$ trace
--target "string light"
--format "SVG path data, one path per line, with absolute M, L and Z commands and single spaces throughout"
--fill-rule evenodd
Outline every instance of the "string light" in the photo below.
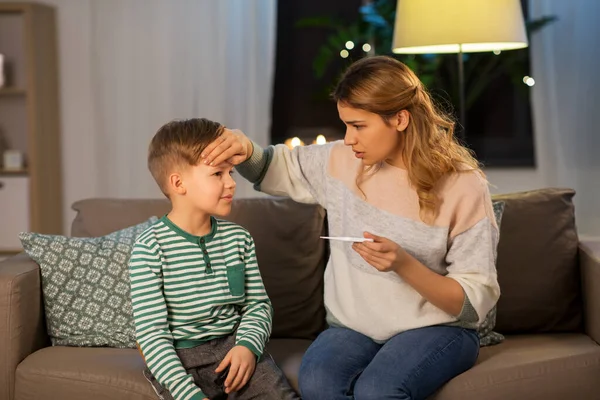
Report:
M 532 77 L 528 76 L 526 76 L 523 78 L 523 82 L 527 85 L 530 86 L 530 87 L 535 85 L 535 81 Z
M 340 55 L 342 58 L 346 58 L 350 55 L 349 54 L 348 50 L 344 49 L 340 51 Z
M 362 47 L 363 51 L 365 52 L 369 52 L 371 49 L 371 45 L 369 43 L 365 43 Z
M 347 41 L 345 44 L 345 46 L 348 50 L 352 50 L 353 49 L 355 45 L 354 42 L 350 41 Z

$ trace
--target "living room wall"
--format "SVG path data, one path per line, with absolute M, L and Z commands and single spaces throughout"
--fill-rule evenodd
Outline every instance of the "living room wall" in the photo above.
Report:
M 494 192 L 499 193 L 526 190 L 547 186 L 563 186 L 575 188 L 578 192 L 575 198 L 579 228 L 585 234 L 600 235 L 600 214 L 596 210 L 600 197 L 600 159 L 594 156 L 600 147 L 599 137 L 596 133 L 599 120 L 594 106 L 600 103 L 600 81 L 594 71 L 600 63 L 600 29 L 591 16 L 600 14 L 600 4 L 592 0 L 580 0 L 575 8 L 559 0 L 539 0 L 532 2 L 532 16 L 555 13 L 560 19 L 536 36 L 532 52 L 532 63 L 536 84 L 533 88 L 533 99 L 537 168 L 496 168 L 486 170 Z M 114 192 L 103 189 L 102 181 L 107 179 L 103 170 L 97 167 L 107 160 L 99 159 L 98 144 L 102 142 L 102 134 L 94 118 L 94 93 L 91 81 L 94 69 L 90 30 L 85 28 L 91 25 L 91 0 L 44 0 L 43 2 L 57 7 L 58 12 L 62 129 L 65 229 L 67 233 L 74 215 L 69 206 L 76 200 L 95 196 L 147 197 L 133 188 Z M 132 139 L 123 136 L 123 144 Z M 266 124 L 270 123 L 270 118 L 266 117 Z M 130 179 L 146 179 L 134 176 Z

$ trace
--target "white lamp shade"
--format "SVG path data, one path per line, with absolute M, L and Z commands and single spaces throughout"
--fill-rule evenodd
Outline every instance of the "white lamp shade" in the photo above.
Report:
M 400 54 L 417 54 L 458 53 L 461 47 L 463 52 L 477 52 L 526 48 L 528 44 L 520 0 L 398 0 L 397 7 L 392 52 Z

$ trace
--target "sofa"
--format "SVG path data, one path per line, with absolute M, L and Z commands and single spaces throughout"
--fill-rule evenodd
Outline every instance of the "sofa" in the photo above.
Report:
M 451 380 L 430 398 L 437 400 L 479 399 L 600 399 L 600 241 L 578 239 L 575 223 L 572 189 L 548 188 L 533 191 L 494 196 L 494 200 L 505 203 L 501 226 L 497 265 L 502 294 L 497 306 L 496 331 L 506 336 L 501 344 L 481 348 L 477 363 L 473 368 Z M 153 400 L 157 397 L 142 375 L 143 361 L 137 349 L 51 346 L 47 335 L 39 266 L 23 253 L 0 263 L 0 400 L 34 400 L 108 399 Z M 302 355 L 312 341 L 326 326 L 322 296 L 324 271 L 328 254 L 327 243 L 318 237 L 327 232 L 326 213 L 320 206 L 301 204 L 281 198 L 236 199 L 229 219 L 246 227 L 255 238 L 258 260 L 266 287 L 275 308 L 273 333 L 267 348 L 295 388 Z M 89 199 L 74 203 L 73 208 L 77 213 L 71 228 L 71 236 L 96 237 L 141 222 L 153 215 L 160 216 L 168 212 L 168 203 L 162 200 L 110 199 Z

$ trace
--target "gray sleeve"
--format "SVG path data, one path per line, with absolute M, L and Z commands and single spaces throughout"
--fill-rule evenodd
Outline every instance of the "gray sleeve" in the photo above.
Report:
M 273 156 L 273 147 L 270 146 L 264 149 L 256 143 L 252 141 L 253 148 L 253 152 L 250 158 L 236 167 L 239 174 L 247 180 L 255 185 L 255 188 L 260 185 L 268 169 Z
M 477 323 L 479 319 L 478 313 L 471 303 L 467 294 L 465 292 L 465 297 L 461 311 L 458 317 L 460 321 L 471 323 Z
M 457 319 L 466 322 L 483 322 L 487 314 L 497 302 L 500 294 L 500 290 L 497 280 L 497 274 L 495 266 L 496 250 L 498 239 L 498 230 L 487 217 L 453 239 L 446 257 L 448 265 L 448 277 L 455 279 L 462 287 L 465 293 L 465 298 L 461 312 Z
M 318 203 L 324 206 L 326 198 L 326 180 L 329 155 L 333 143 L 322 145 L 299 146 L 291 150 L 286 146 L 281 144 L 263 149 L 254 143 L 254 150 L 252 156 L 246 161 L 237 167 L 238 172 L 245 178 L 254 184 L 255 189 L 274 196 L 282 196 L 289 197 L 298 202 L 311 204 Z

